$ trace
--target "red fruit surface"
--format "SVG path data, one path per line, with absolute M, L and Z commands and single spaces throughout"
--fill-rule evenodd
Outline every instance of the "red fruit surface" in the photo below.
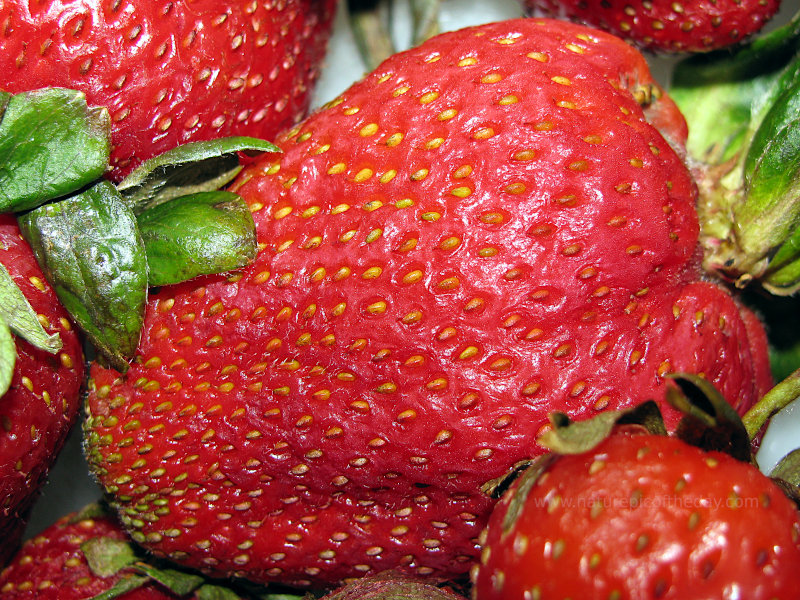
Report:
M 48 334 L 59 334 L 63 348 L 55 355 L 39 350 L 20 338 L 16 338 L 17 360 L 10 388 L 0 399 L 0 541 L 0 564 L 4 563 L 17 546 L 30 508 L 78 413 L 84 373 L 84 360 L 80 341 L 54 291 L 46 281 L 27 243 L 21 237 L 15 219 L 9 215 L 0 215 L 0 260 L 28 300 Z
M 797 568 L 800 563 L 800 513 L 779 488 L 753 466 L 717 452 L 705 452 L 669 436 L 614 434 L 588 453 L 558 457 L 534 483 L 517 480 L 498 505 L 482 538 L 484 542 L 481 564 L 474 571 L 473 597 L 479 600 L 518 600 L 536 598 L 634 599 L 739 598 L 757 600 L 798 598 Z
M 108 107 L 112 123 L 111 179 L 119 180 L 144 160 L 185 142 L 213 139 L 231 135 L 246 135 L 270 139 L 305 115 L 331 29 L 336 0 L 280 0 L 273 2 L 198 0 L 51 0 L 40 1 L 4 0 L 0 6 L 0 88 L 13 93 L 49 86 L 66 87 L 84 92 L 90 104 Z
M 442 35 L 416 49 L 393 57 L 327 107 L 278 139 L 284 154 L 268 156 L 242 173 L 235 187 L 252 209 L 262 249 L 255 263 L 240 272 L 163 288 L 151 296 L 139 354 L 127 375 L 94 366 L 87 427 L 90 462 L 138 540 L 156 552 L 207 570 L 299 585 L 327 583 L 400 566 L 406 572 L 445 579 L 465 574 L 478 552 L 476 539 L 493 503 L 479 487 L 525 457 L 544 452 L 535 442 L 553 409 L 581 418 L 653 397 L 663 404 L 666 372 L 703 372 L 741 412 L 770 386 L 763 332 L 751 335 L 729 293 L 702 278 L 698 268 L 695 187 L 679 156 L 650 123 L 634 96 L 653 98 L 647 110 L 679 144 L 686 127 L 671 101 L 654 86 L 641 55 L 616 37 L 568 23 L 522 19 Z M 677 411 L 663 407 L 671 427 L 677 422 Z
M 574 21 L 601 28 L 632 42 L 641 48 L 657 52 L 703 52 L 733 45 L 759 31 L 777 12 L 780 7 L 780 0 L 685 0 L 677 3 L 672 0 L 652 0 L 647 2 L 622 0 L 523 0 L 526 7 L 537 14 L 570 19 Z
M 117 522 L 108 517 L 98 516 L 82 518 L 74 513 L 62 518 L 35 537 L 28 540 L 0 574 L 0 593 L 4 600 L 85 600 L 108 590 L 123 576 L 124 572 L 107 577 L 99 577 L 91 571 L 81 548 L 82 544 L 94 538 L 107 538 L 115 540 L 127 540 L 127 535 Z M 179 598 L 155 584 L 151 583 L 120 596 L 120 600 L 158 600 Z

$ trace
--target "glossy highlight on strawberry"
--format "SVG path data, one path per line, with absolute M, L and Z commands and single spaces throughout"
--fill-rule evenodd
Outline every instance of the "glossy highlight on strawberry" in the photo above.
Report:
M 326 107 L 278 138 L 284 153 L 267 157 L 243 171 L 234 188 L 251 206 L 261 249 L 255 263 L 241 271 L 162 288 L 151 296 L 140 350 L 127 375 L 94 365 L 85 431 L 89 461 L 135 539 L 160 555 L 215 573 L 304 586 L 326 585 L 388 569 L 440 579 L 464 576 L 479 553 L 477 538 L 494 503 L 480 488 L 519 461 L 545 451 L 535 443 L 554 409 L 579 419 L 651 396 L 663 404 L 666 374 L 677 371 L 702 373 L 742 413 L 770 386 L 763 327 L 722 288 L 702 279 L 698 259 L 694 184 L 679 155 L 687 132 L 680 113 L 649 75 L 644 58 L 627 43 L 599 31 L 551 20 L 522 19 L 448 33 L 389 60 Z M 668 425 L 675 426 L 678 412 L 664 406 Z
M 108 107 L 112 121 L 112 179 L 118 180 L 144 161 L 184 142 L 206 140 L 231 135 L 245 135 L 269 139 L 305 115 L 330 32 L 337 0 L 281 0 L 274 2 L 195 0 L 49 0 L 42 2 L 4 1 L 0 7 L 0 88 L 13 93 L 51 86 L 64 87 L 84 92 L 90 104 Z

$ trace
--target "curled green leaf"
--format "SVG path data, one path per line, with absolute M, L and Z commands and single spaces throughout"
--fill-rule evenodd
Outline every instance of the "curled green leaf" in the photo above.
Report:
M 176 198 L 145 211 L 137 217 L 141 235 L 145 245 L 149 270 L 149 284 L 155 286 L 176 283 L 201 275 L 223 272 L 243 267 L 254 260 L 257 252 L 255 228 L 251 212 L 245 202 L 237 195 L 230 192 L 218 191 L 214 192 L 204 192 Z
M 237 152 L 281 152 L 280 148 L 263 140 L 247 137 L 227 137 L 209 141 L 192 142 L 179 146 L 143 163 L 117 186 L 135 213 L 140 214 L 146 210 L 177 197 L 207 191 L 217 190 L 232 180 L 241 168 Z
M 0 122 L 0 212 L 13 212 L 31 209 L 45 202 L 73 192 L 102 176 L 108 165 L 110 150 L 110 120 L 106 108 L 89 108 L 82 92 L 59 88 L 47 88 L 14 95 L 9 98 Z
M 134 354 L 140 337 L 147 294 L 147 265 L 144 245 L 139 234 L 135 217 L 112 184 L 103 180 L 80 194 L 42 206 L 21 216 L 19 222 L 22 233 L 31 246 L 44 273 L 64 306 L 97 349 L 116 369 L 124 371 L 128 368 L 127 359 Z
M 55 354 L 63 347 L 59 334 L 49 334 L 45 331 L 33 309 L 27 299 L 11 277 L 4 265 L 0 264 L 0 317 L 16 335 L 21 337 L 37 348 Z

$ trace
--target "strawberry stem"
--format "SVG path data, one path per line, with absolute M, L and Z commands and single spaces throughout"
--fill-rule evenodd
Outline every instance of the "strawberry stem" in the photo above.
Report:
M 800 369 L 798 369 L 771 389 L 746 413 L 742 419 L 749 436 L 752 440 L 771 417 L 792 402 L 800 397 Z
M 372 71 L 384 60 L 396 52 L 392 39 L 391 31 L 388 24 L 387 12 L 389 8 L 383 0 L 349 0 L 348 9 L 350 24 L 360 54 L 364 63 L 368 70 Z

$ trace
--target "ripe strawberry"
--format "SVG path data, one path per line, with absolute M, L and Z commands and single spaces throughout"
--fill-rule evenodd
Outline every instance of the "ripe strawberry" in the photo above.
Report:
M 537 477 L 531 472 L 518 479 L 499 503 L 482 538 L 484 543 L 481 564 L 474 571 L 474 597 L 480 600 L 546 598 L 701 598 L 797 599 L 797 566 L 800 562 L 800 516 L 796 507 L 773 482 L 751 465 L 719 452 L 706 452 L 673 437 L 625 432 L 615 433 L 587 453 L 555 457 Z
M 151 296 L 138 355 L 126 375 L 94 365 L 86 426 L 89 460 L 136 539 L 161 555 L 214 572 L 306 586 L 394 568 L 444 579 L 466 573 L 478 550 L 475 540 L 493 503 L 479 487 L 531 453 L 552 409 L 581 417 L 648 397 L 664 401 L 664 375 L 672 371 L 702 372 L 742 412 L 770 385 L 763 329 L 721 288 L 699 279 L 694 185 L 679 156 L 647 117 L 679 146 L 686 133 L 681 116 L 651 78 L 642 55 L 616 37 L 565 22 L 521 19 L 445 34 L 389 60 L 333 103 L 278 139 L 283 151 L 245 169 L 234 187 L 251 206 L 262 248 L 255 262 L 240 272 L 162 288 Z M 677 423 L 677 411 L 666 408 L 668 423 Z
M 641 48 L 656 52 L 703 52 L 736 44 L 759 30 L 773 17 L 780 7 L 780 0 L 689 0 L 682 2 L 674 2 L 670 0 L 654 0 L 646 2 L 631 2 L 619 0 L 522 0 L 530 12 L 538 11 L 545 15 L 564 18 L 601 28 L 632 42 Z
M 27 541 L 0 575 L 0 593 L 5 600 L 37 599 L 78 600 L 100 597 L 105 599 L 120 598 L 127 600 L 176 600 L 180 598 L 196 598 L 200 600 L 215 598 L 231 600 L 250 598 L 275 598 L 288 599 L 289 595 L 263 596 L 234 589 L 232 582 L 211 582 L 196 574 L 173 569 L 168 565 L 152 564 L 147 556 L 137 551 L 118 522 L 98 505 L 90 505 L 83 510 L 63 517 L 35 537 Z
M 34 3 L 18 0 L 5 0 L 0 7 L 0 88 L 14 93 L 49 86 L 66 87 L 84 92 L 90 104 L 108 107 L 112 120 L 112 179 L 118 180 L 143 161 L 183 142 L 213 139 L 229 135 L 246 135 L 270 139 L 280 130 L 293 124 L 305 114 L 329 36 L 336 0 L 283 0 L 275 2 L 196 0 L 154 0 L 108 1 L 49 0 Z
M 27 243 L 23 241 L 15 220 L 10 215 L 0 215 L 0 261 L 27 299 L 48 334 L 58 334 L 63 345 L 56 355 L 36 348 L 21 338 L 16 338 L 17 357 L 10 387 L 0 399 L 0 541 L 0 564 L 4 563 L 17 546 L 30 508 L 78 413 L 84 370 L 84 360 L 79 337 L 68 319 L 53 290 L 46 281 Z M 3 313 L 9 308 L 4 304 Z
M 82 516 L 71 514 L 62 518 L 35 537 L 26 541 L 14 558 L 0 574 L 0 594 L 7 600 L 27 598 L 69 600 L 81 600 L 92 597 L 108 590 L 123 577 L 122 573 L 107 577 L 97 577 L 90 569 L 81 545 L 94 538 L 104 538 L 123 542 L 127 537 L 123 529 L 111 518 L 99 516 Z M 124 595 L 125 600 L 156 600 L 177 598 L 153 583 Z

